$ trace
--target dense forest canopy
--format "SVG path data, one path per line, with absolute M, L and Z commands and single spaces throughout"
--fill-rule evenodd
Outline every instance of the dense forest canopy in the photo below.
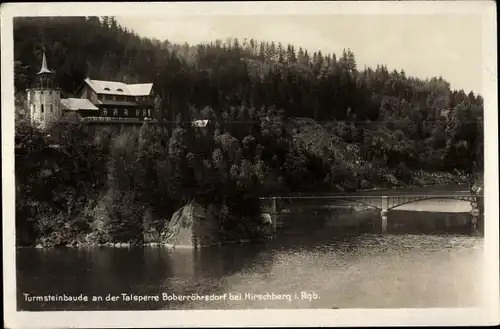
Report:
M 91 139 L 83 126 L 67 128 L 75 134 L 60 142 L 60 152 L 82 156 L 84 147 L 94 151 L 97 161 L 76 157 L 84 162 L 68 164 L 72 179 L 92 182 L 85 197 L 72 196 L 72 211 L 81 212 L 82 207 L 75 204 L 98 199 L 102 189 L 112 190 L 109 213 L 112 228 L 120 228 L 122 233 L 139 231 L 140 221 L 125 220 L 129 228 L 123 228 L 124 218 L 133 218 L 140 208 L 125 213 L 124 207 L 151 207 L 166 214 L 193 198 L 223 205 L 227 211 L 252 212 L 252 206 L 259 195 L 294 193 L 316 193 L 405 184 L 424 184 L 420 173 L 444 172 L 453 173 L 481 170 L 483 161 L 483 100 L 480 95 L 450 89 L 450 84 L 440 77 L 423 80 L 407 76 L 404 71 L 389 71 L 384 64 L 373 68 L 358 68 L 354 54 L 348 48 L 338 54 L 307 51 L 297 45 L 235 38 L 196 45 L 181 45 L 142 38 L 118 24 L 113 17 L 59 17 L 55 18 L 16 18 L 14 25 L 15 87 L 20 93 L 31 84 L 40 64 L 41 53 L 44 48 L 64 97 L 72 94 L 86 77 L 135 83 L 154 81 L 156 120 L 178 122 L 173 132 L 144 126 L 140 136 L 100 136 L 99 144 Z M 47 141 L 40 135 L 37 148 L 26 142 L 26 136 L 40 133 L 34 128 L 18 127 L 16 136 L 23 153 L 16 153 L 16 170 L 26 175 L 19 178 L 20 187 L 35 183 L 42 169 L 32 167 L 29 161 L 41 155 Z M 210 119 L 206 129 L 194 129 L 189 123 L 194 119 Z M 23 202 L 27 204 L 43 197 L 30 188 Z M 66 187 L 74 193 L 83 191 L 76 182 Z M 55 211 L 68 206 L 45 205 Z M 242 204 L 251 206 L 243 211 Z M 224 225 L 234 225 L 229 219 Z

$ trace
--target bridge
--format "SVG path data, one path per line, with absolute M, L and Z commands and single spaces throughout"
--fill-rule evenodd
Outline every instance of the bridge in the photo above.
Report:
M 387 232 L 387 226 L 388 212 L 404 205 L 429 200 L 453 200 L 469 202 L 472 208 L 471 214 L 477 219 L 479 215 L 479 203 L 482 195 L 469 194 L 455 194 L 451 195 L 447 194 L 391 195 L 384 195 L 380 196 L 374 195 L 334 195 L 312 196 L 279 196 L 265 197 L 259 198 L 263 201 L 271 201 L 268 213 L 273 217 L 273 225 L 276 221 L 275 216 L 281 214 L 285 205 L 299 200 L 304 204 L 311 202 L 316 203 L 320 201 L 321 205 L 316 205 L 316 209 L 332 208 L 343 203 L 360 205 L 380 211 L 382 232 Z

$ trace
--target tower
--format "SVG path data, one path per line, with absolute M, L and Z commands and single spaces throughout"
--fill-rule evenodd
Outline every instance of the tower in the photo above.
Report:
M 48 69 L 45 52 L 43 52 L 42 65 L 40 70 L 37 74 L 33 87 L 27 90 L 27 101 L 29 109 L 30 117 L 31 122 L 39 125 L 43 129 L 47 128 L 52 123 L 60 119 L 62 111 L 60 104 L 60 90 L 55 85 L 54 78 L 56 74 Z

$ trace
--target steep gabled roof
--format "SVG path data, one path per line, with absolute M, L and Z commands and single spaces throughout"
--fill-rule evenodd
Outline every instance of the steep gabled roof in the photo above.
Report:
M 87 78 L 86 77 L 85 81 L 96 93 L 100 94 L 125 95 L 129 95 L 128 87 L 125 83 L 119 82 L 108 81 L 94 80 Z
M 128 87 L 129 91 L 135 96 L 146 96 L 150 95 L 153 85 L 153 83 L 144 83 L 142 84 L 129 84 Z
M 97 94 L 119 95 L 130 96 L 148 96 L 151 92 L 153 84 L 152 83 L 136 84 L 132 84 L 128 85 L 122 82 L 95 80 L 88 78 L 84 80 Z
M 64 109 L 69 110 L 75 111 L 82 110 L 98 110 L 98 108 L 91 103 L 88 99 L 72 98 L 69 98 L 65 99 L 61 99 L 60 101 Z

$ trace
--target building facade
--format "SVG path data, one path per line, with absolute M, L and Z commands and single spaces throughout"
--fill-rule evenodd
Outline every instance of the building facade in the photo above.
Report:
M 118 118 L 143 120 L 152 119 L 153 115 L 154 100 L 152 83 L 134 84 L 126 84 L 121 82 L 94 80 L 87 78 L 77 92 L 76 95 L 79 99 L 84 99 L 89 101 L 97 108 L 97 112 L 94 110 L 79 110 L 79 114 L 83 117 L 95 117 L 120 119 Z

